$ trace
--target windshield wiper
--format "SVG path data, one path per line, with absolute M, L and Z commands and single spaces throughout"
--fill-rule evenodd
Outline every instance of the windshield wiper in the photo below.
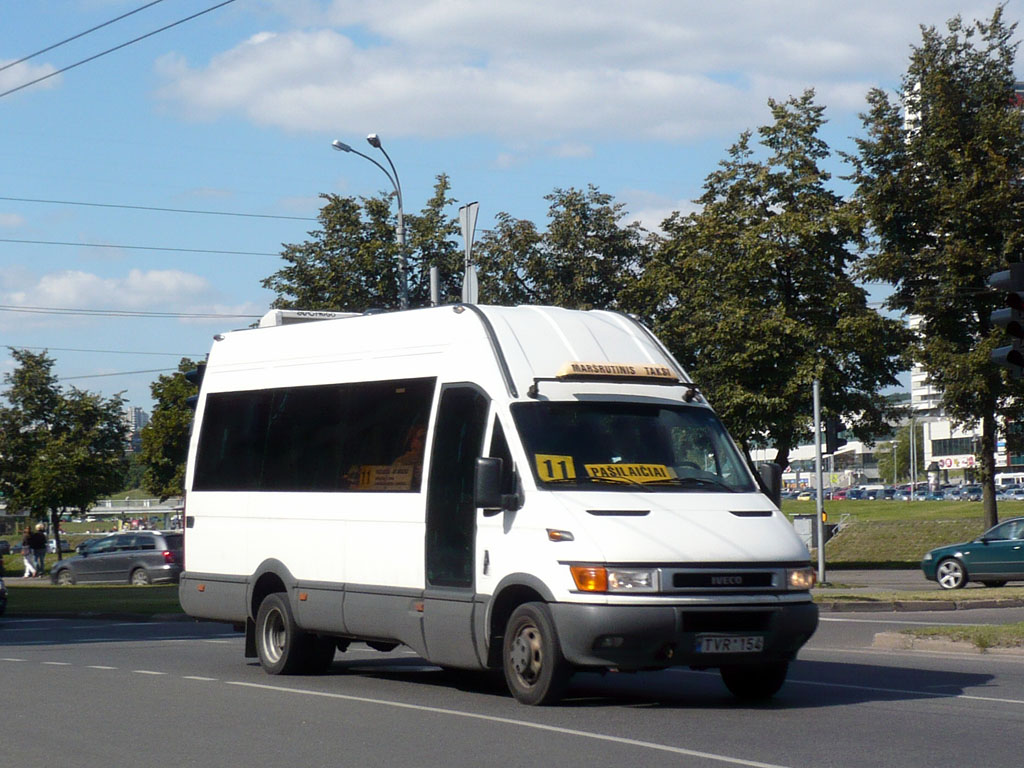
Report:
M 629 477 L 623 476 L 608 477 L 604 476 L 594 476 L 585 478 L 594 483 L 601 483 L 619 485 L 623 484 L 642 487 L 647 492 L 653 492 L 649 486 L 653 484 L 648 482 L 641 482 Z
M 735 493 L 735 489 L 717 478 L 705 477 L 684 476 L 680 477 L 661 479 L 657 481 L 650 483 L 651 485 L 668 484 L 681 486 L 702 485 L 711 485 Z

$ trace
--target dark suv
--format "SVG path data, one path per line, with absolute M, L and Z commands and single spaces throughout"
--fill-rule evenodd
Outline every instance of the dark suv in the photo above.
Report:
M 135 531 L 114 534 L 91 541 L 79 549 L 79 554 L 56 563 L 51 570 L 51 582 L 64 585 L 82 583 L 109 582 L 143 585 L 159 582 L 178 582 L 182 570 L 183 554 L 183 534 L 179 532 Z

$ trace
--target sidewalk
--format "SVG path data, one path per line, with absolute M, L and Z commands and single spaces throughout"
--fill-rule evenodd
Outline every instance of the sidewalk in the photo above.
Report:
M 1024 608 L 1024 589 L 1020 589 L 1020 596 L 987 598 L 982 595 L 992 590 L 978 583 L 970 583 L 961 590 L 943 590 L 935 582 L 927 580 L 919 569 L 860 570 L 826 569 L 826 586 L 815 587 L 812 592 L 821 611 L 851 612 L 860 611 L 941 611 L 986 608 Z M 902 600 L 897 598 L 877 599 L 879 595 L 894 592 L 929 593 L 929 599 L 912 599 Z M 864 596 L 860 601 L 856 596 Z

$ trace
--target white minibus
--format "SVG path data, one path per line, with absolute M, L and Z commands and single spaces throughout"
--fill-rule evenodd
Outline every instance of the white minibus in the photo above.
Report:
M 347 316 L 292 324 L 269 320 L 260 327 L 216 335 L 201 381 L 186 473 L 184 570 L 180 584 L 180 602 L 188 615 L 245 625 L 247 651 L 269 674 L 321 673 L 354 641 L 382 651 L 405 645 L 428 662 L 446 668 L 502 671 L 513 697 L 527 705 L 557 701 L 577 670 L 719 669 L 726 687 L 742 699 L 769 699 L 784 682 L 788 665 L 818 625 L 808 551 L 778 507 L 779 474 L 762 476 L 751 468 L 698 388 L 654 335 L 631 316 L 613 312 L 462 304 L 392 313 Z

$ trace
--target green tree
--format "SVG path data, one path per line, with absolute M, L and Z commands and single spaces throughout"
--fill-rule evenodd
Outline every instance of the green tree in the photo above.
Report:
M 532 222 L 515 219 L 506 213 L 497 214 L 495 227 L 482 237 L 474 252 L 480 275 L 481 302 L 507 305 L 521 304 L 545 304 L 578 309 L 609 309 L 622 307 L 621 295 L 625 287 L 639 275 L 647 250 L 647 236 L 638 223 L 621 224 L 625 216 L 624 205 L 591 185 L 585 191 L 574 189 L 557 189 L 544 198 L 549 202 L 549 224 L 542 234 Z
M 35 354 L 27 350 L 10 349 L 17 365 L 13 372 L 5 375 L 7 406 L 0 407 L 0 484 L 10 509 L 25 509 L 38 519 L 48 514 L 55 537 L 62 517 L 70 509 L 87 510 L 100 496 L 121 489 L 126 472 L 125 441 L 127 428 L 123 418 L 123 399 L 116 395 L 109 399 L 74 388 L 65 393 L 52 372 L 54 361 L 44 353 Z
M 980 461 L 985 526 L 998 522 L 993 484 L 997 418 L 1019 419 L 1024 391 L 989 361 L 992 349 L 1004 342 L 1004 333 L 990 322 L 990 314 L 1001 299 L 985 287 L 986 275 L 1020 259 L 1024 240 L 1024 121 L 1014 98 L 1015 25 L 1006 26 L 1001 5 L 989 21 L 965 25 L 958 16 L 948 22 L 945 34 L 932 27 L 922 28 L 922 43 L 914 48 L 896 101 L 877 88 L 868 94 L 868 112 L 861 116 L 867 137 L 859 140 L 852 178 L 856 185 L 856 198 L 871 226 L 871 248 L 862 261 L 863 277 L 888 283 L 894 288 L 887 305 L 921 319 L 912 354 L 942 395 L 941 406 L 957 425 L 981 424 Z
M 666 235 L 643 271 L 643 277 L 627 290 L 627 303 L 646 318 L 680 361 L 746 450 L 758 445 L 774 445 L 777 463 L 787 466 L 790 449 L 811 435 L 813 379 L 820 380 L 824 415 L 842 416 L 856 436 L 865 440 L 883 430 L 898 409 L 878 394 L 880 389 L 896 383 L 904 335 L 903 326 L 868 307 L 866 293 L 851 277 L 850 268 L 855 259 L 850 249 L 861 235 L 857 222 L 842 198 L 828 188 L 829 174 L 820 167 L 831 152 L 818 133 L 824 122 L 823 107 L 815 105 L 812 90 L 785 102 L 768 101 L 774 122 L 758 129 L 763 158 L 756 156 L 749 132 L 744 132 L 715 172 L 706 177 L 700 211 L 686 216 L 675 214 L 662 225 Z
M 194 413 L 187 400 L 197 393 L 197 388 L 185 379 L 185 373 L 195 369 L 197 364 L 189 358 L 182 358 L 176 373 L 169 375 L 162 375 L 150 386 L 155 405 L 150 421 L 141 431 L 140 461 L 144 467 L 143 484 L 146 490 L 163 500 L 183 493 L 190 428 Z
M 399 307 L 399 255 L 389 197 L 355 198 L 326 194 L 321 196 L 326 202 L 319 214 L 320 229 L 309 232 L 311 239 L 299 244 L 285 244 L 282 258 L 287 264 L 260 284 L 275 292 L 273 307 L 353 311 L 372 309 L 394 309 Z M 420 215 L 404 215 L 407 238 L 406 253 L 410 306 L 418 307 L 430 305 L 430 267 L 437 266 L 440 272 L 442 297 L 459 297 L 463 257 L 455 239 L 460 230 L 458 222 L 445 211 L 455 201 L 448 195 L 450 187 L 448 177 L 442 174 L 437 177 L 434 193 Z

